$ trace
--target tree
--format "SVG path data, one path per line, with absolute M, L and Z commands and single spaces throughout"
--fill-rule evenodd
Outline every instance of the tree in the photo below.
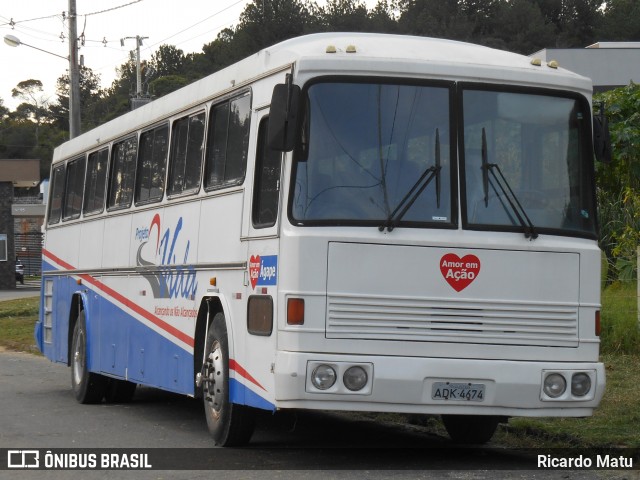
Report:
M 598 40 L 607 41 L 621 41 L 636 40 L 640 39 L 640 3 L 636 0 L 608 0 L 603 11 L 603 20 L 601 26 L 597 34 Z
M 179 49 L 174 46 L 165 44 L 160 46 L 157 51 L 153 53 L 147 67 L 148 71 L 153 72 L 153 78 L 157 78 L 170 75 L 180 75 L 182 74 L 185 62 L 185 56 L 183 50 Z
M 160 97 L 165 95 L 184 86 L 189 83 L 188 77 L 184 75 L 187 58 L 182 50 L 170 45 L 161 45 L 156 52 L 152 54 L 151 59 L 147 64 L 143 71 L 143 82 L 148 85 L 148 92 L 155 97 Z
M 609 121 L 613 154 L 613 161 L 611 165 L 601 165 L 599 172 L 599 184 L 612 193 L 619 193 L 628 187 L 640 193 L 640 84 L 632 83 L 627 86 L 605 92 L 596 96 L 594 100 L 594 106 L 603 101 L 606 108 L 605 112 Z
M 188 84 L 189 82 L 185 76 L 181 75 L 164 75 L 152 81 L 149 86 L 150 91 L 154 97 L 161 97 L 178 89 Z
M 235 30 L 227 28 L 220 32 L 215 40 L 203 46 L 203 56 L 204 62 L 200 65 L 206 68 L 205 74 L 209 74 L 219 70 L 239 60 L 243 57 L 238 48 L 235 37 Z
M 34 135 L 35 123 L 14 118 L 8 118 L 2 122 L 2 127 L 0 130 L 0 158 L 30 158 L 32 150 L 36 144 Z
M 101 122 L 103 123 L 130 111 L 130 98 L 135 93 L 136 85 L 136 68 L 133 60 L 130 60 L 116 69 L 119 76 L 112 82 L 111 86 L 101 92 L 101 97 L 98 102 L 100 111 L 104 112 Z
M 361 32 L 368 31 L 370 23 L 369 16 L 366 5 L 356 0 L 328 0 L 325 7 L 319 9 L 316 15 L 320 21 L 321 29 L 328 31 L 352 31 Z
M 135 93 L 137 78 L 136 67 L 133 59 L 131 59 L 116 69 L 119 76 L 112 84 L 112 91 L 118 94 L 125 93 L 129 96 Z
M 28 104 L 33 109 L 34 115 L 40 115 L 46 107 L 48 102 L 48 98 L 46 98 L 42 95 L 43 89 L 43 85 L 40 80 L 30 79 L 18 83 L 16 87 L 12 89 L 12 97 L 17 98 Z
M 484 44 L 496 48 L 504 49 L 527 55 L 553 44 L 555 40 L 555 26 L 545 18 L 536 2 L 529 0 L 512 0 L 508 2 L 501 2 L 490 21 L 492 27 L 480 41 Z
M 596 41 L 595 34 L 597 28 L 599 28 L 602 18 L 601 8 L 603 3 L 603 0 L 566 0 L 565 5 L 564 22 L 560 31 L 559 42 L 564 45 L 570 47 L 584 47 L 593 43 Z
M 301 35 L 308 32 L 307 28 L 310 19 L 307 7 L 298 0 L 256 0 L 248 4 L 240 17 L 240 21 L 233 35 L 233 44 L 237 59 L 243 58 L 269 46 L 273 45 L 287 39 Z
M 43 120 L 47 115 L 46 111 L 48 104 L 48 98 L 42 95 L 43 89 L 43 85 L 40 80 L 31 79 L 19 82 L 17 86 L 12 91 L 12 97 L 23 100 L 23 103 L 18 106 L 16 112 L 19 117 L 32 120 L 35 124 L 35 137 L 36 145 L 39 141 L 39 136 L 40 126 Z
M 596 97 L 594 104 L 604 101 L 610 128 L 613 156 L 611 165 L 597 164 L 597 180 L 599 199 L 601 234 L 601 246 L 610 263 L 609 278 L 618 277 L 628 279 L 633 276 L 635 261 L 634 257 L 637 247 L 640 243 L 640 85 L 632 83 L 630 85 L 606 92 Z
M 599 27 L 602 19 L 602 7 L 605 2 L 601 0 L 533 0 L 540 8 L 547 21 L 555 25 L 556 29 L 555 45 L 547 45 L 562 48 L 579 48 L 594 43 L 596 31 Z
M 0 121 L 5 119 L 4 118 L 9 114 L 9 109 L 4 106 L 4 101 L 1 97 L 0 99 Z
M 466 15 L 461 7 L 461 3 L 457 0 L 399 0 L 400 16 L 399 25 L 402 32 L 416 35 L 470 41 L 474 38 L 474 20 Z
M 86 131 L 102 123 L 102 118 L 105 113 L 101 106 L 100 98 L 102 94 L 100 87 L 100 76 L 96 74 L 88 67 L 81 66 L 79 83 L 80 87 L 81 123 L 82 131 Z M 63 75 L 57 79 L 57 102 L 50 105 L 48 112 L 49 117 L 56 125 L 60 129 L 69 132 L 69 101 L 70 83 L 68 75 Z
M 398 33 L 398 23 L 396 17 L 396 13 L 397 13 L 393 4 L 390 5 L 386 0 L 379 0 L 374 9 L 368 13 L 369 21 L 369 28 L 371 32 L 384 33 Z
M 19 83 L 12 91 L 14 98 L 19 98 L 25 101 L 16 107 L 15 111 L 11 112 L 4 106 L 0 98 L 0 158 L 40 158 L 40 173 L 42 178 L 47 178 L 54 147 L 64 141 L 64 137 L 58 128 L 49 121 L 50 113 L 45 107 L 47 103 L 42 95 L 42 83 L 38 80 L 31 79 Z

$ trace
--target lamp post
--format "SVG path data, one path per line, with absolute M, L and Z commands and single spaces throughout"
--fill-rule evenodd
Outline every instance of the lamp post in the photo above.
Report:
M 68 58 L 39 48 L 25 43 L 21 41 L 16 37 L 12 35 L 4 35 L 4 43 L 12 47 L 16 47 L 22 45 L 41 51 L 48 54 L 56 56 L 65 60 L 68 60 Z
M 68 14 L 69 28 L 69 77 L 70 83 L 69 114 L 70 138 L 74 138 L 80 134 L 80 96 L 79 77 L 78 50 L 77 25 L 76 4 L 76 0 L 69 0 L 69 10 Z
M 69 106 L 69 116 L 70 138 L 76 137 L 80 132 L 80 106 L 79 69 L 77 59 L 77 38 L 75 42 L 70 42 L 70 57 L 65 57 L 39 48 L 25 43 L 13 35 L 4 35 L 4 44 L 13 47 L 17 47 L 22 45 L 69 61 L 69 75 L 70 83 Z

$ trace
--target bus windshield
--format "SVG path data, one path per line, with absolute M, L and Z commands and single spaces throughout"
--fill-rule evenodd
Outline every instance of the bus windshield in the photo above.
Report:
M 452 224 L 451 199 L 451 169 L 450 86 L 371 83 L 314 83 L 308 90 L 301 152 L 296 166 L 294 194 L 291 207 L 292 218 L 300 223 L 368 223 L 383 226 L 393 223 L 404 225 L 419 224 Z
M 456 227 L 458 205 L 455 143 L 460 138 L 460 209 L 463 229 L 521 231 L 534 238 L 541 232 L 595 237 L 595 212 L 592 158 L 589 142 L 590 117 L 587 102 L 577 97 L 551 95 L 527 91 L 501 91 L 462 85 L 460 119 L 453 106 L 453 83 L 398 84 L 378 82 L 321 81 L 308 87 L 301 142 L 297 152 L 290 215 L 294 222 L 301 225 L 328 224 L 354 225 L 369 224 L 391 229 L 397 226 Z
M 589 143 L 590 116 L 587 104 L 577 98 L 515 92 L 464 89 L 462 94 L 464 148 L 460 154 L 463 176 L 462 203 L 463 226 L 478 229 L 524 229 L 535 235 L 538 230 L 595 237 L 595 211 L 592 168 L 592 155 Z

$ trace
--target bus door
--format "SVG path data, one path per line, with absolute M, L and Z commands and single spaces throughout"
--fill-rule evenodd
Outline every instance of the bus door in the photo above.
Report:
M 245 275 L 245 284 L 247 304 L 247 334 L 246 351 L 251 353 L 247 358 L 262 358 L 260 365 L 256 364 L 257 375 L 267 379 L 271 379 L 268 369 L 271 363 L 263 360 L 273 357 L 275 349 L 275 336 L 277 312 L 277 293 L 279 262 L 279 225 L 280 219 L 282 154 L 269 148 L 266 143 L 268 120 L 268 109 L 254 112 L 254 123 L 258 128 L 253 175 L 247 172 L 253 188 L 245 198 L 244 230 L 248 245 L 247 271 Z M 254 367 L 248 364 L 247 368 Z

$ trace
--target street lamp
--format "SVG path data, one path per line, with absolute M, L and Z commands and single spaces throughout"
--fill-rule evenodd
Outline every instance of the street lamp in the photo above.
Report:
M 4 43 L 9 46 L 16 47 L 23 45 L 40 51 L 69 61 L 69 74 L 70 84 L 69 107 L 69 115 L 70 137 L 73 138 L 80 134 L 80 102 L 79 73 L 77 59 L 77 42 L 70 50 L 70 57 L 65 57 L 39 48 L 25 43 L 16 37 L 8 34 L 4 36 Z
M 25 43 L 16 37 L 12 35 L 4 35 L 4 43 L 12 47 L 17 47 L 23 45 L 52 55 L 56 56 L 65 60 L 68 60 L 68 58 L 39 48 Z

